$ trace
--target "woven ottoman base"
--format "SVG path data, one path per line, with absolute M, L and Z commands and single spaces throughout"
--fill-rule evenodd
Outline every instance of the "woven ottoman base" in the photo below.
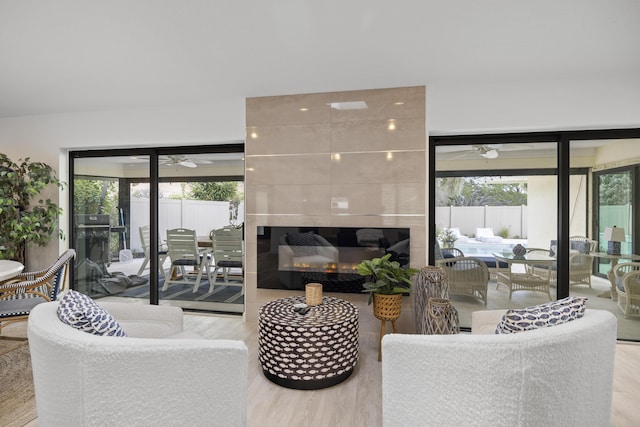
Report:
M 266 370 L 262 369 L 265 377 L 274 383 L 287 388 L 302 390 L 315 390 L 330 387 L 338 384 L 344 381 L 353 373 L 353 369 L 339 375 L 337 375 L 329 379 L 319 380 L 311 380 L 313 379 L 305 380 L 303 379 L 299 380 L 294 380 L 285 378 L 281 378 L 276 375 L 270 373 Z
M 260 363 L 266 378 L 279 385 L 290 388 L 308 390 L 330 387 L 343 381 L 351 375 L 358 361 L 358 341 L 359 337 L 358 310 L 353 304 L 337 298 L 323 297 L 322 304 L 310 307 L 306 314 L 298 314 L 294 309 L 295 304 L 304 303 L 304 297 L 291 297 L 273 301 L 264 305 L 260 308 L 258 320 L 258 353 Z

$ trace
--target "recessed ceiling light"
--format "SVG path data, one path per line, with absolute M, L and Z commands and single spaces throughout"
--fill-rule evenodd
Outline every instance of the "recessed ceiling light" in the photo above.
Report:
M 404 105 L 404 102 L 400 101 L 399 102 L 395 102 L 394 105 L 398 106 L 400 105 Z
M 304 108 L 305 107 L 298 109 L 302 112 L 310 111 L 309 110 L 309 108 Z
M 332 109 L 341 110 L 367 109 L 368 107 L 365 101 L 354 101 L 352 102 L 333 102 L 329 104 Z

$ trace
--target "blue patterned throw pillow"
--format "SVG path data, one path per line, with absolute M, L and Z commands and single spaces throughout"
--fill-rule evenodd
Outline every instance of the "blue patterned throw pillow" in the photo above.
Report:
M 522 309 L 509 309 L 504 315 L 498 325 L 495 332 L 497 334 L 502 334 L 515 333 L 558 325 L 583 317 L 586 308 L 585 304 L 588 298 L 578 297 L 568 297 L 559 300 L 544 304 L 529 307 Z
M 70 289 L 59 301 L 57 312 L 58 318 L 64 323 L 82 331 L 96 335 L 107 336 L 126 337 L 126 334 L 113 316 L 101 307 L 96 304 L 91 298 L 79 292 Z

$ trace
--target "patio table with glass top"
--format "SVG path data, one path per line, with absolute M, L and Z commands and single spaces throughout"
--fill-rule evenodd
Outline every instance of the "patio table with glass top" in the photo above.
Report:
M 509 289 L 509 300 L 515 291 L 535 291 L 544 293 L 548 295 L 550 300 L 552 300 L 550 290 L 552 266 L 556 258 L 541 254 L 535 254 L 531 253 L 519 256 L 509 252 L 496 252 L 492 253 L 497 262 L 504 262 L 508 264 L 508 268 L 497 273 L 497 289 L 501 285 L 506 285 Z M 540 266 L 544 268 L 538 270 L 547 271 L 543 275 L 533 274 L 530 270 L 525 268 L 524 272 L 514 271 L 514 265 L 519 265 Z

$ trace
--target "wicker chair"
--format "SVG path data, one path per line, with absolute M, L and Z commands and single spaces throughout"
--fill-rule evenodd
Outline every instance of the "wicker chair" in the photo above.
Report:
M 455 258 L 447 258 L 436 260 L 436 266 L 441 267 L 448 278 L 450 294 L 463 295 L 469 295 L 478 298 L 486 305 L 487 303 L 487 298 L 489 275 L 489 271 L 486 263 L 476 258 L 470 257 L 459 257 Z
M 540 276 L 546 276 L 548 267 L 549 266 L 545 265 L 525 264 L 525 271 L 529 274 L 534 274 Z M 534 254 L 552 256 L 552 252 L 550 250 L 541 248 L 527 248 L 527 254 Z M 554 283 L 556 282 L 556 272 L 555 270 L 551 272 L 551 282 Z
M 591 289 L 591 281 L 593 261 L 593 256 L 586 253 L 576 252 L 569 255 L 569 281 L 570 285 L 587 284 Z M 546 276 L 546 266 L 527 265 L 527 272 L 541 276 Z M 545 254 L 543 255 L 555 256 L 551 250 L 536 248 L 529 248 L 526 253 Z M 555 264 L 551 274 L 550 278 L 551 284 L 555 285 L 557 281 L 557 274 Z
M 610 281 L 616 285 L 618 295 L 617 300 L 619 306 L 623 312 L 625 318 L 636 317 L 640 317 L 640 262 L 625 262 L 615 266 L 613 270 L 608 273 Z
M 569 279 L 570 285 L 585 284 L 591 288 L 591 280 L 593 265 L 593 256 L 589 254 L 579 253 L 572 253 L 569 258 Z
M 459 249 L 454 247 L 455 248 L 442 248 L 441 251 L 443 257 L 446 258 L 453 258 L 464 257 L 464 253 Z
M 0 334 L 3 327 L 10 323 L 26 320 L 34 307 L 43 302 L 55 301 L 59 291 L 65 288 L 68 275 L 68 266 L 75 255 L 74 249 L 69 249 L 60 256 L 55 263 L 45 270 L 30 272 L 23 272 L 4 282 L 0 283 Z
M 573 242 L 584 242 L 589 244 L 589 251 L 592 252 L 596 252 L 597 250 L 597 246 L 598 242 L 594 240 L 592 240 L 584 236 L 572 236 L 568 239 Z

